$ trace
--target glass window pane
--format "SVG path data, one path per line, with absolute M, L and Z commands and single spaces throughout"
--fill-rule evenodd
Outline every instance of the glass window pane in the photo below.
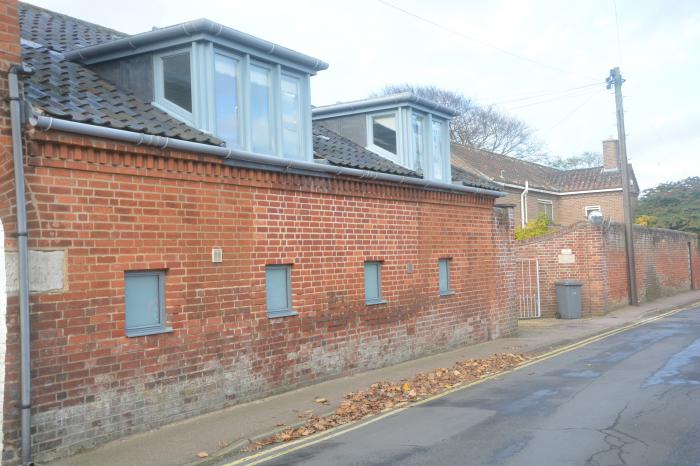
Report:
M 437 121 L 433 121 L 432 128 L 432 140 L 433 144 L 432 159 L 432 178 L 437 179 L 443 179 L 444 175 L 443 164 L 444 153 L 443 130 L 442 122 Z
M 421 165 L 425 150 L 424 145 L 424 118 L 421 116 L 413 114 L 412 119 L 413 142 L 415 162 L 414 163 L 414 167 L 417 171 L 421 169 Z
M 299 79 L 292 77 L 283 75 L 281 79 L 282 134 L 283 148 L 284 155 L 295 157 L 299 157 L 302 151 L 301 146 L 302 137 L 301 120 L 300 83 Z
M 284 266 L 268 266 L 266 269 L 266 284 L 267 306 L 267 311 L 274 311 L 287 310 L 291 307 L 289 306 L 288 271 L 288 267 Z
M 126 273 L 125 278 L 126 329 L 134 329 L 161 325 L 160 278 L 160 274 Z
M 214 77 L 215 89 L 216 135 L 229 143 L 240 146 L 239 133 L 238 71 L 238 61 L 232 58 L 217 54 L 215 56 L 215 72 Z
M 383 116 L 372 117 L 372 124 L 373 144 L 393 154 L 397 154 L 396 120 L 395 115 L 387 115 Z
M 193 111 L 192 110 L 191 81 L 190 66 L 190 52 L 184 52 L 168 56 L 162 57 L 163 73 L 163 86 L 164 98 L 189 112 Z
M 271 78 L 271 70 L 255 65 L 250 65 L 250 92 L 251 114 L 252 142 L 252 152 L 269 153 L 274 152 L 274 145 L 272 117 Z
M 450 261 L 447 259 L 440 259 L 439 262 L 439 290 L 442 292 L 446 292 L 450 290 L 449 275 L 449 265 Z
M 381 298 L 380 271 L 380 264 L 377 262 L 365 262 L 365 286 L 366 302 L 379 301 Z

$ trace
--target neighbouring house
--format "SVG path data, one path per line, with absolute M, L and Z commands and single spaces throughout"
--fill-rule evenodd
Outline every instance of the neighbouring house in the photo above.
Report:
M 620 172 L 618 140 L 610 139 L 603 142 L 603 166 L 599 167 L 566 170 L 562 170 L 500 154 L 467 148 L 453 143 L 451 147 L 452 164 L 476 176 L 480 176 L 502 185 L 507 195 L 496 203 L 515 204 L 515 218 L 522 225 L 544 213 L 557 225 L 568 225 L 585 220 L 592 211 L 600 211 L 607 220 L 614 222 L 624 222 L 622 186 L 622 176 Z M 631 194 L 635 200 L 639 193 L 639 189 L 633 170 L 630 170 Z
M 32 451 L 37 462 L 61 457 L 134 433 L 327 378 L 394 363 L 434 351 L 511 334 L 515 331 L 513 209 L 494 205 L 503 194 L 499 186 L 465 169 L 450 166 L 447 127 L 451 114 L 433 103 L 403 95 L 362 110 L 374 115 L 352 133 L 329 121 L 312 123 L 310 78 L 328 66 L 322 61 L 207 20 L 198 20 L 131 36 L 35 6 L 7 0 L 0 7 L 0 212 L 5 244 L 7 292 L 0 339 L 6 330 L 2 415 L 3 465 L 16 465 Z M 28 283 L 22 277 L 24 251 L 28 253 Z M 314 118 L 340 106 L 314 110 Z M 11 119 L 9 107 L 25 119 Z M 27 229 L 24 236 L 22 216 L 26 209 Z M 372 145 L 356 135 L 364 130 Z M 419 126 L 420 145 L 411 130 Z M 13 164 L 13 151 L 23 163 Z

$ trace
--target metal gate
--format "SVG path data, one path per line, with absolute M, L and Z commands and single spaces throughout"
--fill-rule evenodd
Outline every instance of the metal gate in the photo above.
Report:
M 519 316 L 520 319 L 524 319 L 537 318 L 541 317 L 539 274 L 539 260 L 536 258 L 532 259 L 516 259 L 516 288 Z

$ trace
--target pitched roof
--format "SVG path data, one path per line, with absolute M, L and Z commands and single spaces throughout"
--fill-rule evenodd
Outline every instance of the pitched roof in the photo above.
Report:
M 22 43 L 23 61 L 34 69 L 34 73 L 24 81 L 25 87 L 25 94 L 37 111 L 57 118 L 119 129 L 218 145 L 224 143 L 220 139 L 191 127 L 172 117 L 167 113 L 102 79 L 90 69 L 64 60 L 61 54 L 41 46 Z
M 621 188 L 622 184 L 621 171 L 611 171 L 598 167 L 569 170 L 562 170 L 500 154 L 468 148 L 457 144 L 451 144 L 452 164 L 461 168 L 487 177 L 496 182 L 523 186 L 527 180 L 530 187 L 557 192 L 564 192 Z M 632 177 L 633 191 L 639 192 L 633 170 Z
M 42 8 L 29 4 L 21 2 L 19 10 L 21 37 L 59 52 L 65 52 L 76 48 L 90 46 L 123 38 L 129 36 L 124 33 Z
M 188 125 L 131 93 L 112 84 L 86 66 L 65 59 L 64 54 L 70 51 L 121 39 L 129 35 L 117 31 L 25 3 L 20 3 L 20 23 L 23 61 L 34 70 L 33 74 L 25 79 L 25 95 L 37 112 L 58 118 L 96 125 L 221 146 L 223 141 Z M 419 173 L 394 163 L 327 129 L 314 124 L 313 133 L 314 156 L 335 165 L 421 178 Z M 491 189 L 500 188 L 477 174 L 458 171 L 452 174 L 454 180 L 463 184 Z
M 370 170 L 400 175 L 416 177 L 421 177 L 415 171 L 408 169 L 370 151 L 319 124 L 313 124 L 313 135 L 314 157 L 327 160 L 330 164 L 354 168 Z

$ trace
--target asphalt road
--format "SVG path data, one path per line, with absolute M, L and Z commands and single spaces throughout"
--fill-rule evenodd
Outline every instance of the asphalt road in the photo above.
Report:
M 700 465 L 700 308 L 695 308 L 608 338 L 492 380 L 412 408 L 330 439 L 290 452 L 264 463 L 268 465 L 535 465 L 674 465 Z

